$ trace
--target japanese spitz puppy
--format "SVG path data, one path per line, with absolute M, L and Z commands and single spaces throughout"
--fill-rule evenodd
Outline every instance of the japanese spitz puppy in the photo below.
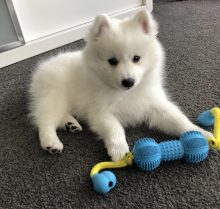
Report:
M 39 130 L 39 135 L 41 147 L 51 153 L 58 153 L 63 150 L 63 146 L 56 133 L 56 129 L 61 128 L 74 132 L 82 131 L 82 127 L 76 119 L 83 120 L 87 122 L 92 130 L 102 139 L 103 139 L 109 155 L 114 162 L 119 161 L 129 149 L 126 139 L 124 127 L 144 122 L 150 127 L 154 127 L 168 134 L 179 136 L 185 132 L 191 130 L 200 131 L 207 138 L 212 137 L 212 134 L 191 123 L 187 117 L 168 98 L 163 87 L 163 76 L 164 52 L 162 47 L 156 36 L 157 32 L 157 24 L 150 13 L 145 10 L 138 13 L 132 18 L 127 18 L 123 20 L 111 19 L 106 15 L 102 14 L 97 16 L 86 37 L 87 46 L 81 51 L 62 54 L 47 61 L 41 64 L 38 69 L 34 74 L 30 88 L 31 101 L 30 105 L 31 115 L 35 123 Z

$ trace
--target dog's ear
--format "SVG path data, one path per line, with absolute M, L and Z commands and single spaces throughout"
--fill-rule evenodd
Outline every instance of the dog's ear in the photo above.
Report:
M 138 12 L 134 18 L 135 24 L 138 24 L 141 28 L 144 34 L 149 35 L 156 36 L 158 32 L 158 26 L 152 15 L 147 10 L 143 10 L 139 12 Z
M 100 14 L 99 16 L 98 14 L 95 20 L 91 27 L 90 26 L 89 31 L 85 39 L 86 42 L 94 41 L 99 37 L 109 28 L 110 22 L 110 18 L 105 14 Z

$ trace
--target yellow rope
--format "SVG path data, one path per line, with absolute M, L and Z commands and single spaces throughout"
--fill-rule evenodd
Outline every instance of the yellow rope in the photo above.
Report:
M 126 167 L 128 165 L 132 165 L 133 163 L 134 157 L 132 153 L 131 152 L 127 152 L 124 156 L 123 160 L 118 162 L 103 162 L 96 165 L 95 165 L 91 171 L 90 175 L 91 177 L 92 178 L 94 174 L 99 172 L 100 170 L 108 168 L 115 168 Z
M 214 148 L 216 149 L 220 149 L 220 109 L 218 108 L 213 108 L 211 111 L 212 114 L 215 115 L 214 124 L 214 138 L 209 138 L 208 141 L 209 145 Z

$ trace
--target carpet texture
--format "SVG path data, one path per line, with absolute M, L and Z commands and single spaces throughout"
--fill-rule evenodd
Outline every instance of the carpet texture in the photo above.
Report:
M 141 171 L 135 166 L 118 169 L 109 169 L 117 176 L 117 183 L 115 188 L 105 195 L 98 195 L 93 189 L 90 177 L 90 170 L 97 163 L 110 160 L 102 141 L 97 141 L 95 134 L 90 131 L 86 124 L 82 124 L 84 131 L 75 135 L 61 130 L 57 133 L 64 145 L 64 152 L 60 155 L 52 156 L 40 148 L 37 131 L 33 130 L 27 117 L 27 107 L 28 101 L 27 92 L 31 74 L 36 67 L 39 61 L 46 59 L 61 52 L 79 50 L 85 46 L 85 42 L 81 40 L 1 69 L 0 70 L 0 197 L 0 208 L 4 209 L 11 208 L 19 209 L 24 208 L 66 208 L 171 208 L 219 208 L 220 198 L 220 152 L 215 150 L 211 149 L 207 159 L 197 164 L 190 164 L 182 160 L 163 163 L 154 171 L 146 172 Z M 174 102 L 178 104 L 186 115 L 196 124 L 199 114 L 215 106 L 220 106 L 219 100 L 220 90 L 220 40 L 219 36 L 220 26 L 220 1 L 214 0 L 164 1 L 156 0 L 153 13 L 159 23 L 160 31 L 158 37 L 165 48 L 167 60 L 166 64 L 167 78 L 167 88 Z M 154 130 L 149 130 L 145 125 L 126 129 L 127 140 L 131 150 L 136 140 L 145 137 L 152 137 L 158 142 L 174 139 L 173 137 Z M 209 127 L 205 130 L 213 131 L 213 127 Z

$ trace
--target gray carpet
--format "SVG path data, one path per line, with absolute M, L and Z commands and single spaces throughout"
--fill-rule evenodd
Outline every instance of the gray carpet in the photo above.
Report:
M 163 163 L 156 170 L 149 172 L 140 171 L 136 166 L 112 170 L 116 176 L 118 181 L 115 188 L 105 195 L 99 195 L 93 190 L 90 175 L 91 168 L 97 163 L 110 160 L 101 140 L 97 141 L 95 135 L 83 123 L 84 132 L 75 135 L 62 131 L 57 132 L 64 145 L 64 151 L 62 155 L 53 156 L 41 150 L 38 139 L 38 133 L 31 126 L 27 118 L 27 87 L 30 81 L 30 76 L 39 61 L 57 54 L 61 51 L 70 51 L 83 48 L 86 44 L 81 40 L 1 69 L 0 70 L 0 182 L 0 208 L 52 208 L 157 208 L 219 208 L 220 198 L 220 152 L 215 150 L 211 149 L 208 158 L 197 164 L 190 164 L 182 160 L 171 162 Z M 191 0 L 183 2 L 156 0 L 154 4 L 154 14 L 160 25 L 160 32 L 158 36 L 167 51 L 167 88 L 171 94 L 174 101 L 181 106 L 186 114 L 196 125 L 199 114 L 215 106 L 220 106 L 219 100 L 220 90 L 220 39 L 219 35 L 220 27 L 220 0 Z M 135 128 L 128 128 L 126 132 L 129 145 L 132 150 L 135 141 L 143 137 L 152 137 L 158 142 L 172 139 L 172 137 L 161 133 L 155 130 L 150 130 L 143 125 Z M 213 127 L 208 127 L 207 130 L 213 131 Z

